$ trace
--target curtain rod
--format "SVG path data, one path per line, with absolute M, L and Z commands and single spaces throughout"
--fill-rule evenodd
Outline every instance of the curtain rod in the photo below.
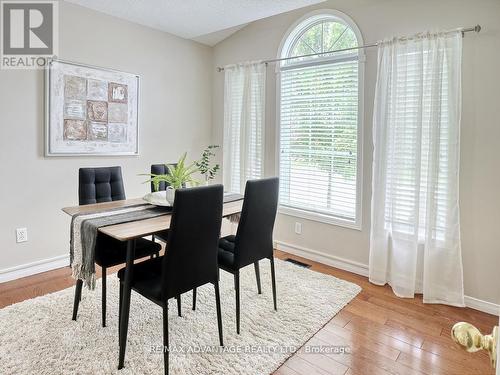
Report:
M 342 52 L 353 50 L 365 49 L 366 48 L 377 47 L 379 44 L 379 42 L 376 43 L 348 48 L 329 51 L 290 57 L 279 58 L 263 60 L 261 63 L 266 64 L 283 61 L 296 59 L 300 58 L 316 56 L 320 56 L 326 54 Z M 445 33 L 449 33 L 457 31 L 457 32 L 461 32 L 464 37 L 464 33 L 473 32 L 479 33 L 481 31 L 481 27 L 479 24 L 475 26 L 467 28 L 461 28 L 445 31 Z M 223 67 L 216 67 L 217 71 L 220 72 L 224 71 L 226 69 Z M 407 40 L 412 38 L 400 38 L 400 40 Z

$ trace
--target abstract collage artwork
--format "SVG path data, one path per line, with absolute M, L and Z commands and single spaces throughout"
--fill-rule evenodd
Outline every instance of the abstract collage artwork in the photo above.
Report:
M 51 62 L 46 73 L 46 101 L 47 117 L 46 132 L 47 137 L 46 156 L 71 155 L 138 155 L 138 99 L 139 77 L 133 74 L 56 60 Z

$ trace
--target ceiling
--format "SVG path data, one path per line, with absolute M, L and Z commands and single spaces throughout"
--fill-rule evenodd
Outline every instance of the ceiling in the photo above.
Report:
M 257 20 L 307 6 L 323 2 L 325 0 L 66 0 L 66 1 L 133 22 L 212 46 L 223 40 L 249 23 Z

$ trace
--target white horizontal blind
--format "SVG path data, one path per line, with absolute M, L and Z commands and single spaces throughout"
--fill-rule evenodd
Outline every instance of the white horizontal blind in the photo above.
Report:
M 281 72 L 280 131 L 280 205 L 307 211 L 312 211 L 350 221 L 356 221 L 357 178 L 358 91 L 358 59 L 357 55 L 351 58 L 311 66 L 292 68 L 288 67 Z

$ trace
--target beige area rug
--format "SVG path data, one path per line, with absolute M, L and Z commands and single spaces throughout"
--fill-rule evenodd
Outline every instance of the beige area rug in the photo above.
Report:
M 278 311 L 273 310 L 269 260 L 261 261 L 262 294 L 258 296 L 253 266 L 241 270 L 241 334 L 237 336 L 235 328 L 235 300 L 232 275 L 222 271 L 220 284 L 225 348 L 219 347 L 213 285 L 207 285 L 198 289 L 197 310 L 191 311 L 191 292 L 182 296 L 182 317 L 177 316 L 176 300 L 170 300 L 169 331 L 171 349 L 170 374 L 270 374 L 278 367 L 360 292 L 361 288 L 354 284 L 276 259 Z M 132 291 L 132 297 L 125 366 L 123 370 L 117 371 L 118 355 L 118 279 L 113 275 L 108 278 L 108 327 L 102 328 L 100 324 L 100 279 L 95 292 L 84 289 L 77 322 L 71 320 L 74 287 L 9 306 L 0 311 L 0 374 L 8 375 L 13 374 L 163 374 L 161 309 Z

